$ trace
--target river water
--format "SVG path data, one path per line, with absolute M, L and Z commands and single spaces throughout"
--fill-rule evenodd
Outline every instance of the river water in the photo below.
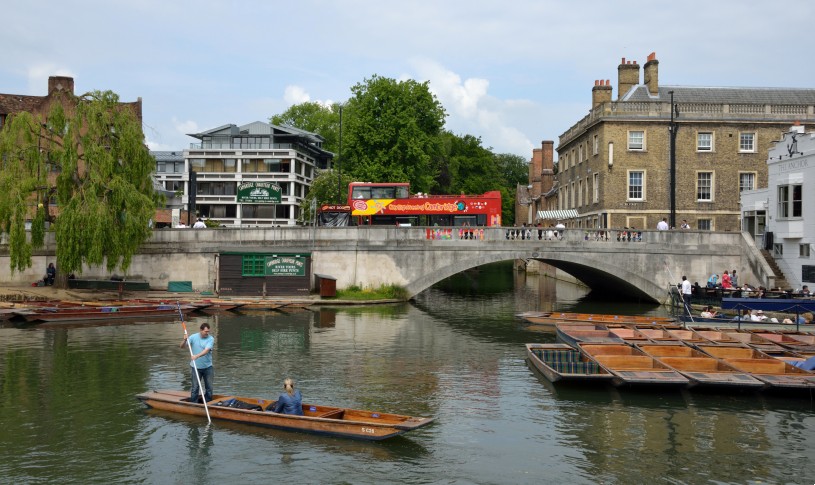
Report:
M 42 325 L 28 328 L 0 327 L 0 483 L 352 483 L 447 483 L 451 484 L 600 483 L 813 483 L 815 479 L 815 406 L 811 399 L 691 393 L 685 391 L 635 392 L 628 390 L 555 388 L 526 365 L 525 342 L 554 341 L 554 335 L 527 331 L 513 315 L 521 311 L 557 308 L 636 314 L 661 314 L 661 308 L 582 301 L 584 290 L 552 279 L 516 273 L 507 265 L 491 265 L 447 279 L 408 304 L 192 317 L 191 329 L 208 320 L 213 326 L 216 393 L 275 398 L 285 377 L 294 377 L 308 402 L 436 418 L 430 426 L 384 442 L 364 442 L 216 422 L 148 410 L 133 396 L 149 389 L 190 388 L 186 350 L 178 348 L 183 333 L 178 322 L 140 322 L 90 326 Z

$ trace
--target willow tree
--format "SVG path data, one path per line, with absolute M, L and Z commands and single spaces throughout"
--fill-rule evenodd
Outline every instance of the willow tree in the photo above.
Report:
M 155 161 L 145 146 L 140 121 L 129 106 L 120 102 L 116 93 L 96 91 L 79 96 L 68 93 L 57 93 L 45 114 L 22 112 L 10 115 L 0 134 L 0 229 L 8 234 L 11 271 L 21 271 L 31 266 L 32 250 L 43 246 L 47 221 L 55 233 L 57 265 L 60 274 L 81 273 L 83 266 L 105 266 L 109 272 L 119 267 L 126 272 L 138 247 L 151 235 L 150 220 L 154 216 L 158 198 L 154 191 L 151 174 L 155 168 Z M 31 237 L 27 239 L 25 224 L 31 220 Z

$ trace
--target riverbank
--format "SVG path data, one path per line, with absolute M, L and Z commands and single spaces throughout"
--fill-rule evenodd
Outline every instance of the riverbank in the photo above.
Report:
M 224 299 L 269 301 L 290 303 L 311 306 L 354 305 L 363 305 L 397 303 L 404 303 L 404 299 L 372 299 L 368 300 L 346 299 L 327 299 L 315 294 L 300 296 L 250 297 L 229 297 L 221 298 L 216 295 L 197 292 L 172 292 L 156 290 L 124 291 L 121 296 L 122 300 L 152 299 L 159 300 L 182 300 L 215 298 Z M 91 301 L 120 300 L 119 291 L 59 288 L 52 286 L 41 287 L 27 286 L 0 286 L 0 307 L 3 303 L 35 301 Z

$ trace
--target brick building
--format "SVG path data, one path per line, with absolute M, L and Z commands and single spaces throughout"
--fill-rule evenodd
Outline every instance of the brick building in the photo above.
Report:
M 672 119 L 671 95 L 673 99 L 673 122 L 677 129 L 675 145 L 675 226 L 686 219 L 693 230 L 740 231 L 739 192 L 767 186 L 767 152 L 794 122 L 815 124 L 815 89 L 659 86 L 658 62 L 653 52 L 644 66 L 641 84 L 639 63 L 623 59 L 618 68 L 618 94 L 614 101 L 609 80 L 594 81 L 590 113 L 559 136 L 557 175 L 554 189 L 545 195 L 545 205 L 578 210 L 579 216 L 567 224 L 574 227 L 598 228 L 631 227 L 654 229 L 659 220 L 671 217 L 670 127 Z
M 554 182 L 554 141 L 541 141 L 541 148 L 534 148 L 529 165 L 529 185 L 518 185 L 516 191 L 515 225 L 520 226 L 524 224 L 535 224 L 540 221 L 540 212 L 546 210 L 544 195 L 552 189 Z

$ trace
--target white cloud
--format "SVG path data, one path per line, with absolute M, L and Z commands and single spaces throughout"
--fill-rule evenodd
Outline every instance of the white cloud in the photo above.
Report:
M 197 123 L 191 120 L 181 121 L 174 117 L 173 116 L 172 122 L 177 132 L 184 135 L 201 132 Z
M 26 74 L 28 81 L 28 89 L 29 93 L 40 96 L 46 94 L 48 83 L 48 78 L 52 76 L 60 76 L 75 77 L 71 70 L 56 65 L 51 63 L 38 63 L 28 67 Z
M 294 85 L 286 85 L 284 93 L 284 99 L 289 105 L 293 105 L 307 102 L 311 100 L 310 95 L 302 87 Z

